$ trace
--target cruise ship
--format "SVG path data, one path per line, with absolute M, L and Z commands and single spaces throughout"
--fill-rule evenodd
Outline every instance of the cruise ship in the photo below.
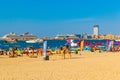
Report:
M 54 38 L 57 39 L 79 39 L 79 37 L 78 37 L 74 34 L 69 34 L 65 35 L 58 35 Z
M 4 35 L 2 38 L 9 41 L 20 40 L 31 40 L 36 39 L 38 38 L 34 35 L 28 33 L 28 32 L 22 35 L 17 35 L 16 33 L 12 32 L 11 33 Z

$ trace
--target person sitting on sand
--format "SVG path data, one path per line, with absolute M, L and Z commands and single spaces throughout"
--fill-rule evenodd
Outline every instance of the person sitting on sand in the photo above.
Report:
M 47 52 L 51 55 L 53 55 L 54 52 L 53 51 L 50 47 L 48 47 Z
M 23 52 L 28 56 L 29 56 L 29 52 L 27 48 L 25 48 Z
M 23 54 L 22 55 L 22 50 L 18 49 L 17 52 L 17 56 L 22 56 Z
M 15 57 L 16 51 L 16 49 L 14 48 L 10 48 L 9 55 L 11 57 Z
M 11 49 L 10 47 L 8 52 L 9 56 L 12 56 L 13 53 L 12 48 Z
M 5 48 L 3 51 L 4 56 L 5 55 L 7 55 L 7 50 Z
M 0 49 L 0 55 L 3 55 L 3 51 L 4 50 Z

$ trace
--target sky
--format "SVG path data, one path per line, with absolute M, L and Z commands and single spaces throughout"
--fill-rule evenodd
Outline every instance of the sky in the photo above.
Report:
M 120 35 L 120 4 L 119 6 L 120 0 L 0 0 L 0 36 L 2 36 L 11 32 L 15 32 L 19 34 L 24 34 L 22 33 L 28 32 L 32 34 L 36 35 L 39 37 L 46 37 L 46 36 L 50 37 L 54 37 L 58 34 L 81 34 L 85 33 L 89 34 L 93 34 L 93 26 L 96 24 L 98 24 L 100 29 L 100 34 L 106 34 L 111 33 L 116 35 Z

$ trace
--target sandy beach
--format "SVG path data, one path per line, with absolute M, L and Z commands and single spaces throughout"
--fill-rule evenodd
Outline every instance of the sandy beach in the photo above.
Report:
M 110 52 L 106 53 L 91 53 L 85 52 L 82 56 L 74 54 L 72 54 L 72 59 L 68 59 L 68 58 L 64 60 L 64 59 L 59 55 L 50 56 L 50 60 L 49 61 L 45 61 L 44 62 L 43 57 L 34 58 L 30 58 L 26 56 L 14 58 L 10 58 L 7 56 L 0 56 L 0 80 L 119 80 L 120 78 L 120 54 L 119 52 L 115 53 Z

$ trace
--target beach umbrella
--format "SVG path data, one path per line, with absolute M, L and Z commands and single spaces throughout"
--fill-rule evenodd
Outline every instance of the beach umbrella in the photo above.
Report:
M 92 51 L 92 48 L 89 46 L 84 46 L 84 50 L 87 51 Z

